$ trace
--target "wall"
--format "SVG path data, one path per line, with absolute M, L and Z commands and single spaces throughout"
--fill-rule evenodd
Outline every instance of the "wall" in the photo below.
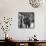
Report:
M 45 14 L 46 10 L 45 6 L 46 8 L 46 6 L 43 5 L 43 7 L 37 8 L 35 8 L 31 7 L 28 0 L 0 0 L 0 18 L 5 16 L 8 17 L 12 17 L 13 18 L 12 22 L 13 20 L 12 25 L 10 31 L 7 32 L 11 34 L 9 35 L 11 35 L 15 38 L 14 39 L 16 38 L 18 40 L 28 40 L 30 38 L 28 37 L 32 37 L 35 33 L 37 35 L 37 39 L 41 40 L 45 40 L 45 33 L 46 35 L 45 30 L 45 18 L 46 12 Z M 35 28 L 33 29 L 18 29 L 18 12 L 34 12 L 35 14 Z M 5 34 L 2 32 L 4 31 L 0 31 L 0 35 L 3 35 L 1 33 Z M 1 36 L 0 36 L 0 39 L 4 38 L 3 39 L 5 38 Z

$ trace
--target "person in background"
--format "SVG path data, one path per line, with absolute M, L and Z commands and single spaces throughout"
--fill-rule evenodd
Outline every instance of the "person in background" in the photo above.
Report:
M 24 23 L 26 28 L 30 28 L 30 20 L 28 15 L 26 17 L 25 15 L 23 21 Z

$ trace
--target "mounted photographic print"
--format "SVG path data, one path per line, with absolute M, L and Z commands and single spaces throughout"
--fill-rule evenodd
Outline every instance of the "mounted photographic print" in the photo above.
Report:
M 18 28 L 34 28 L 34 24 L 35 26 L 34 21 L 34 12 L 19 12 L 18 15 Z

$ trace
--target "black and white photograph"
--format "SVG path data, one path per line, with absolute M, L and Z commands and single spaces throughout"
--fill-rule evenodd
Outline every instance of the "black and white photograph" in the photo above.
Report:
M 18 15 L 18 28 L 34 28 L 35 27 L 34 18 L 34 12 L 19 12 Z

